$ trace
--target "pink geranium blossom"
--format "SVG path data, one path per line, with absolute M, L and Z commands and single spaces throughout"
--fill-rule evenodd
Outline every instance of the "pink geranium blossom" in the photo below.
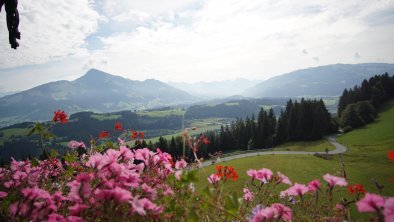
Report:
M 91 189 L 90 183 L 93 178 L 93 175 L 84 173 L 85 174 L 79 174 L 76 178 L 76 179 L 68 183 L 67 185 L 70 189 L 70 191 L 68 195 L 69 200 L 76 202 L 80 202 L 85 198 L 89 197 L 91 193 L 92 187 Z
M 294 185 L 288 189 L 288 195 L 295 196 L 301 196 L 301 197 L 306 193 L 309 191 L 308 187 L 302 184 L 295 183 L 295 185 Z
M 214 184 L 216 184 L 219 180 L 220 182 L 221 177 L 216 174 L 211 174 L 207 179 L 209 183 Z
M 73 206 L 71 206 L 68 208 L 71 215 L 74 216 L 79 216 L 85 209 L 89 208 L 89 206 L 85 204 L 81 204 L 77 203 Z
M 263 168 L 259 170 L 258 170 L 256 175 L 256 179 L 257 179 L 264 183 L 268 183 L 271 179 L 273 175 L 272 171 L 269 169 Z
M 271 207 L 275 209 L 275 218 L 277 219 L 281 219 L 285 221 L 291 221 L 292 217 L 292 210 L 288 207 L 284 205 L 279 203 L 276 203 L 271 206 Z
M 274 219 L 276 208 L 266 207 L 265 208 L 260 205 L 258 205 L 252 210 L 252 214 L 250 218 L 249 217 L 249 222 L 256 222 L 269 221 L 273 219 Z
M 254 195 L 253 194 L 249 189 L 245 188 L 243 188 L 243 192 L 244 194 L 243 199 L 248 202 L 250 202 L 254 199 Z
M 308 187 L 310 191 L 313 191 L 320 190 L 320 188 L 321 184 L 320 184 L 319 180 L 315 179 L 308 183 Z
M 0 199 L 1 199 L 8 196 L 8 193 L 6 192 L 0 191 Z
M 129 201 L 132 197 L 131 192 L 127 190 L 117 187 L 114 188 L 109 190 L 98 190 L 96 193 L 96 197 L 100 199 L 109 200 L 113 200 L 119 203 L 125 203 Z
M 149 165 L 149 161 L 150 162 L 153 155 L 153 151 L 152 153 L 149 149 L 145 148 L 142 148 L 144 149 L 139 149 L 135 151 L 135 159 L 143 161 L 146 164 L 144 165 Z
M 252 176 L 252 179 L 255 179 L 257 176 L 257 170 L 252 169 L 248 169 L 250 170 L 247 170 L 247 176 L 248 174 L 251 178 Z
M 381 207 L 383 207 L 385 203 L 383 197 L 377 194 L 366 193 L 365 197 L 360 200 L 361 201 L 356 202 L 357 208 L 359 212 L 372 212 L 379 211 Z
M 47 222 L 64 222 L 66 221 L 64 217 L 61 215 L 55 213 L 51 213 L 53 214 L 48 215 L 48 219 Z
M 131 203 L 132 205 L 131 212 L 133 213 L 135 212 L 142 216 L 145 216 L 147 213 L 147 211 L 154 215 L 156 215 L 160 214 L 163 210 L 165 208 L 156 205 L 146 198 L 138 199 L 135 198 Z
M 68 143 L 68 147 L 72 149 L 75 149 L 81 147 L 85 149 L 86 149 L 86 146 L 83 141 L 77 142 L 79 141 L 72 140 Z
M 331 190 L 334 186 L 338 185 L 339 186 L 347 186 L 347 183 L 345 178 L 341 177 L 334 176 L 329 174 L 325 174 L 323 177 L 324 180 L 327 181 L 328 184 Z
M 384 212 L 385 222 L 390 222 L 394 221 L 394 197 L 389 197 L 391 198 L 387 198 L 384 205 Z
M 175 165 L 175 169 L 180 170 L 180 169 L 184 169 L 187 165 L 186 160 L 185 162 L 182 158 L 181 160 L 176 162 Z
M 287 185 L 292 185 L 292 183 L 289 178 L 280 172 L 276 173 L 278 174 L 278 178 L 279 178 L 277 182 L 278 184 L 280 183 L 289 184 Z

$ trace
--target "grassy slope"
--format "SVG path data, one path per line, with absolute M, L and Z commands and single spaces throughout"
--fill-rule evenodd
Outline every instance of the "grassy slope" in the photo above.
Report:
M 13 128 L 9 129 L 5 129 L 0 131 L 1 132 L 5 134 L 0 138 L 0 145 L 3 145 L 5 140 L 6 140 L 10 139 L 11 136 L 26 136 L 30 130 L 31 129 L 23 128 Z
M 364 128 L 355 130 L 337 139 L 342 143 L 348 146 L 349 150 L 344 156 L 348 177 L 349 184 L 360 183 L 364 184 L 367 190 L 371 192 L 377 192 L 376 188 L 371 182 L 371 178 L 374 177 L 385 186 L 383 194 L 386 195 L 394 196 L 394 183 L 388 180 L 394 173 L 394 166 L 387 158 L 387 152 L 394 149 L 394 101 L 382 109 L 378 119 L 373 123 Z M 271 155 L 267 156 L 258 156 L 219 163 L 222 165 L 233 165 L 239 174 L 239 180 L 234 182 L 230 182 L 225 185 L 226 190 L 236 191 L 241 194 L 243 184 L 248 178 L 245 171 L 251 168 L 258 169 L 263 167 L 272 169 L 274 172 L 279 171 L 287 175 L 295 182 L 305 183 L 315 178 L 322 180 L 321 176 L 326 173 L 330 173 L 336 175 L 340 175 L 340 170 L 339 157 L 335 156 L 329 160 L 325 160 L 312 156 L 280 155 Z M 214 166 L 210 166 L 199 171 L 198 174 L 200 181 L 196 184 L 196 188 L 199 189 L 206 187 L 206 177 L 210 174 L 214 172 Z
M 334 146 L 330 144 L 327 140 L 319 140 L 317 141 L 295 142 L 291 142 L 283 144 L 279 146 L 274 149 L 276 151 L 299 151 L 318 152 L 325 152 L 326 148 L 329 150 L 334 150 L 335 148 Z
M 163 117 L 173 115 L 181 116 L 185 114 L 186 111 L 185 111 L 181 109 L 173 109 L 169 110 L 165 110 L 149 111 L 142 111 L 137 114 L 142 115 L 153 117 Z

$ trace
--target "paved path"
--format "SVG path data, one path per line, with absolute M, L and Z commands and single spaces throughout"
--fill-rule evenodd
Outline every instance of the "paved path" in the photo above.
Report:
M 316 152 L 296 151 L 263 151 L 259 152 L 254 152 L 242 154 L 220 158 L 220 161 L 216 161 L 219 162 L 228 161 L 230 160 L 248 157 L 254 156 L 265 155 L 270 155 L 274 154 L 285 155 L 291 154 L 292 155 L 296 154 L 296 155 L 300 154 L 301 155 L 313 155 L 316 153 L 321 154 L 325 154 L 325 152 Z M 347 151 L 347 148 L 341 144 L 339 144 L 336 140 L 337 135 L 333 135 L 335 136 L 329 136 L 325 138 L 337 149 L 327 152 L 331 155 L 343 153 Z M 202 167 L 204 167 L 214 164 L 209 160 L 202 163 Z

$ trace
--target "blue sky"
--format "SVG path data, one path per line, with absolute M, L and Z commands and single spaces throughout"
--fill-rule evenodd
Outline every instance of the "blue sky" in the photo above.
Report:
M 65 0 L 61 1 L 51 0 L 25 0 L 19 2 L 21 39 L 18 51 L 9 48 L 4 9 L 0 14 L 0 92 L 24 90 L 47 82 L 66 79 L 73 80 L 84 74 L 89 68 L 97 68 L 110 73 L 138 80 L 153 78 L 165 81 L 175 81 L 192 82 L 244 78 L 261 80 L 301 68 L 340 63 L 386 62 L 394 64 L 394 0 L 354 0 L 350 1 L 328 0 L 305 1 L 301 0 L 157 0 Z

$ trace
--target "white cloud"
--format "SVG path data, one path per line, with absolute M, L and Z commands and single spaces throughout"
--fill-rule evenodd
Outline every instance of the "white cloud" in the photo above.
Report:
M 232 0 L 207 0 L 203 2 L 202 7 L 188 13 L 175 12 L 172 17 L 177 19 L 166 19 L 161 16 L 151 17 L 149 26 L 141 26 L 131 32 L 118 33 L 101 39 L 105 46 L 103 50 L 96 51 L 92 56 L 93 60 L 101 61 L 105 60 L 106 64 L 97 64 L 97 66 L 110 72 L 119 73 L 134 79 L 155 78 L 163 80 L 193 81 L 243 77 L 256 78 L 266 78 L 273 75 L 306 67 L 340 62 L 344 63 L 367 62 L 374 61 L 378 53 L 394 63 L 394 55 L 388 49 L 392 49 L 393 34 L 393 24 L 381 29 L 369 26 L 364 19 L 368 16 L 393 5 L 393 1 L 318 1 L 292 1 L 288 0 L 278 1 Z M 378 51 L 377 45 L 369 44 L 364 46 L 365 42 L 372 42 L 387 46 L 388 50 Z M 353 55 L 355 51 L 367 56 L 355 60 Z M 132 5 L 134 1 L 122 2 L 121 6 Z M 152 9 L 152 14 L 169 8 Z M 308 53 L 303 56 L 299 55 L 306 47 Z M 177 20 L 190 21 L 185 25 Z M 378 32 L 370 35 L 371 29 Z M 150 0 L 144 6 L 150 5 Z M 145 8 L 134 5 L 139 9 Z
M 298 69 L 313 66 L 337 63 L 386 62 L 394 62 L 394 18 L 391 13 L 394 9 L 394 0 L 356 0 L 352 1 L 332 0 L 309 1 L 305 0 L 273 0 L 269 1 L 253 0 L 169 0 L 165 1 L 151 0 L 101 0 L 91 1 L 85 0 L 72 1 L 43 0 L 38 4 L 33 4 L 31 0 L 20 1 L 22 39 L 20 48 L 15 51 L 9 48 L 4 26 L 0 26 L 0 68 L 41 63 L 54 60 L 67 61 L 79 58 L 77 63 L 62 62 L 74 67 L 80 74 L 88 68 L 95 67 L 111 73 L 134 79 L 154 78 L 166 81 L 184 81 L 188 82 L 243 78 L 262 79 Z M 103 46 L 90 51 L 84 48 L 86 36 L 95 32 L 94 37 L 101 40 Z M 49 75 L 54 70 L 46 71 L 43 67 L 41 75 Z M 13 58 L 6 62 L 7 55 Z M 355 58 L 355 52 L 362 56 Z M 3 12 L 1 21 L 5 21 Z
M 79 1 L 65 0 L 60 1 L 52 0 L 40 0 L 39 2 L 31 0 L 19 1 L 20 24 L 19 28 L 21 32 L 21 40 L 19 41 L 20 47 L 16 50 L 11 49 L 8 43 L 8 31 L 6 27 L 6 22 L 4 10 L 0 13 L 0 21 L 2 24 L 0 27 L 0 58 L 0 68 L 6 68 L 26 65 L 41 64 L 55 60 L 59 60 L 68 56 L 72 55 L 85 53 L 84 45 L 86 37 L 97 30 L 100 17 L 98 13 L 93 10 L 89 0 L 77 0 Z

